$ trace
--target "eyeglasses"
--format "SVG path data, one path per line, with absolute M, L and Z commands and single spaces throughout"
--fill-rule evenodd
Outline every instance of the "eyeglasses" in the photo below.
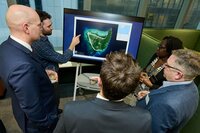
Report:
M 172 69 L 182 72 L 181 70 L 175 67 L 171 66 L 166 63 L 163 65 L 165 66 Z
M 158 49 L 166 49 L 166 47 L 161 45 L 160 46 L 159 44 Z

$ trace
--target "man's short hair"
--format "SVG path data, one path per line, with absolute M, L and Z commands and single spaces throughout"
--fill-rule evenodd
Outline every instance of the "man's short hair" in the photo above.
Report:
M 178 50 L 174 50 L 172 54 L 176 56 L 177 58 L 175 62 L 178 65 L 184 69 L 183 71 L 184 75 L 184 78 L 187 79 L 191 80 L 195 78 L 196 76 L 200 75 L 200 54 L 199 52 L 188 49 L 180 49 Z
M 103 94 L 107 99 L 112 100 L 119 100 L 123 98 L 129 94 L 134 92 L 135 88 L 138 86 L 141 69 L 134 59 L 133 59 L 131 55 L 125 53 L 121 51 L 119 52 L 112 52 L 106 56 L 106 60 L 103 63 L 101 67 L 100 76 L 102 83 Z
M 51 15 L 44 11 L 38 10 L 36 10 L 36 11 L 40 18 L 41 22 L 42 22 L 46 19 L 51 19 Z

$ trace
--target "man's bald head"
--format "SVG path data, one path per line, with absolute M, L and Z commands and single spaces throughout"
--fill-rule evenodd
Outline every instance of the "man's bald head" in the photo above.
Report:
M 6 20 L 8 27 L 12 29 L 13 28 L 19 28 L 18 26 L 22 25 L 25 22 L 29 22 L 34 21 L 30 19 L 33 19 L 33 15 L 36 16 L 38 16 L 36 12 L 31 8 L 26 6 L 20 5 L 11 5 L 8 10 L 6 16 Z
M 32 41 L 31 35 L 34 34 L 38 34 L 33 32 L 35 31 L 30 28 L 30 26 L 31 24 L 40 25 L 40 19 L 36 11 L 33 9 L 29 7 L 21 5 L 11 5 L 8 9 L 6 16 L 6 21 L 12 35 L 27 42 Z M 37 38 L 36 35 L 35 38 Z

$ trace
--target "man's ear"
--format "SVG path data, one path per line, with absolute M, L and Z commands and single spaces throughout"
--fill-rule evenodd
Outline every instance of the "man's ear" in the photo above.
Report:
M 98 85 L 101 89 L 102 87 L 102 81 L 100 77 L 98 79 Z
M 175 76 L 176 81 L 177 80 L 181 80 L 183 77 L 183 73 L 179 71 L 178 70 Z
M 22 26 L 23 30 L 26 34 L 29 34 L 29 24 L 28 23 L 24 23 Z

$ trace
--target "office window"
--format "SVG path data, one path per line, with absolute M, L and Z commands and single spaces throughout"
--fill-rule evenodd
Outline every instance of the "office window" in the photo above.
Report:
M 35 0 L 35 9 L 42 10 L 43 10 L 42 5 L 42 4 L 41 0 Z
M 158 28 L 174 28 L 175 25 L 180 11 L 183 3 L 183 0 L 150 0 L 150 2 L 147 8 L 145 24 L 145 27 Z
M 16 0 L 16 3 L 19 4 L 25 5 L 30 7 L 30 5 L 29 0 Z
M 84 0 L 78 0 L 78 8 L 79 10 L 83 10 L 84 8 Z
M 184 0 L 1 0 L 0 3 L 1 10 L 0 15 L 1 20 L 0 23 L 0 43 L 4 41 L 8 37 L 9 31 L 5 21 L 5 14 L 9 6 L 16 3 L 26 5 L 31 7 L 34 9 L 38 9 L 46 11 L 52 15 L 53 27 L 53 34 L 49 38 L 52 43 L 56 49 L 62 49 L 63 37 L 63 33 L 62 29 L 63 23 L 63 8 L 69 8 L 81 10 L 88 10 L 100 12 L 114 13 L 117 14 L 133 16 L 137 16 L 137 14 L 145 17 L 145 23 L 144 27 L 151 28 L 172 28 L 177 27 L 175 28 L 196 29 L 200 29 L 200 0 L 188 0 L 190 1 Z
M 137 14 L 139 4 L 139 0 L 91 0 L 91 11 L 103 12 L 119 14 L 132 16 L 136 16 Z
M 189 29 L 200 29 L 200 0 L 193 0 L 192 3 L 191 3 L 185 18 L 184 18 L 182 27 L 180 28 Z

